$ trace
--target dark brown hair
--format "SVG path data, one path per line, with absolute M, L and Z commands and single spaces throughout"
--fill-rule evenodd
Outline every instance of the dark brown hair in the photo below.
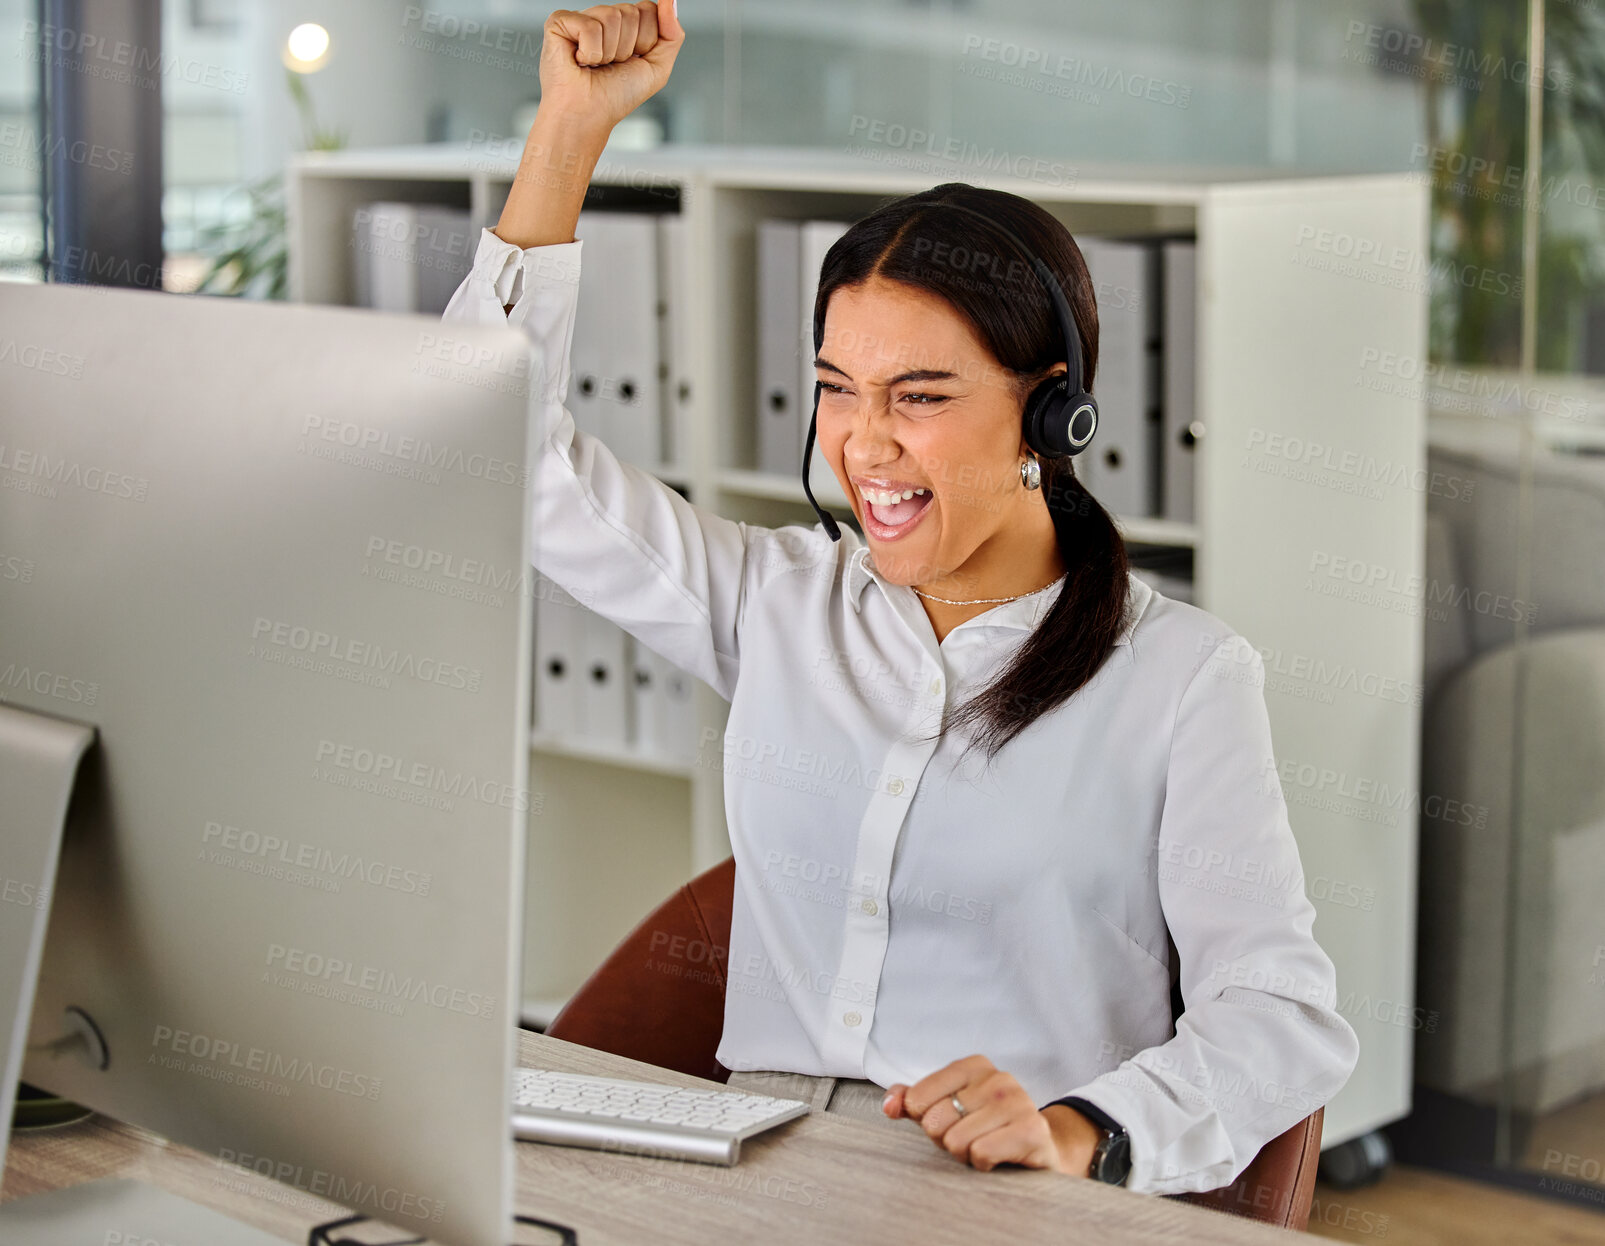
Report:
M 814 349 L 821 347 L 826 306 L 833 291 L 879 276 L 942 296 L 967 322 L 1010 377 L 1020 401 L 1057 364 L 1068 364 L 1063 334 L 1046 290 L 1033 271 L 1032 255 L 1041 258 L 1062 288 L 1078 327 L 1084 363 L 1083 387 L 1092 390 L 1098 359 L 1098 318 L 1093 286 L 1081 253 L 1068 229 L 1038 205 L 1014 194 L 957 183 L 948 183 L 886 203 L 856 223 L 826 252 L 814 308 Z M 1128 588 L 1127 550 L 1109 514 L 1076 479 L 1070 459 L 1043 459 L 1043 488 L 1067 575 L 1061 593 L 1014 658 L 992 683 L 953 711 L 947 724 L 970 732 L 989 759 L 1042 715 L 1058 707 L 1093 678 L 1111 652 L 1123 626 Z

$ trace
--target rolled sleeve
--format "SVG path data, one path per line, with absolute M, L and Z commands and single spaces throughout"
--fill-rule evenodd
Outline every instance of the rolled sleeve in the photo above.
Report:
M 1313 937 L 1314 908 L 1305 894 L 1302 869 L 1274 765 L 1262 660 L 1245 639 L 1235 635 L 1221 642 L 1193 677 L 1180 701 L 1172 735 L 1165 800 L 1155 852 L 1161 904 L 1177 955 L 1184 1008 L 1171 1041 L 1130 1054 L 1120 1065 L 1071 1092 L 1119 1121 L 1131 1137 L 1130 1189 L 1161 1194 L 1211 1190 L 1231 1184 L 1264 1145 L 1322 1106 L 1344 1085 L 1358 1058 L 1358 1037 L 1338 1011 L 1335 966 Z
M 570 359 L 583 243 L 579 240 L 523 249 L 498 237 L 489 227 L 483 228 L 470 272 L 454 293 L 443 314 L 443 320 L 522 327 L 541 348 L 542 374 L 536 386 L 541 397 L 561 402 L 566 396 L 570 373 Z

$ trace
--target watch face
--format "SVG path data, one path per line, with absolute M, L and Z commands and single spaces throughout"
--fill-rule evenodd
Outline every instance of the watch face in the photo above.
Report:
M 1130 1166 L 1129 1135 L 1121 1132 L 1108 1135 L 1100 1142 L 1095 1155 L 1095 1173 L 1098 1180 L 1106 1183 L 1120 1185 L 1124 1184 L 1129 1174 Z

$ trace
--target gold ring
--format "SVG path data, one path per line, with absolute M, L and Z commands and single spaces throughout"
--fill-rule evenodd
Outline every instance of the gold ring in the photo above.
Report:
M 967 1109 L 962 1104 L 955 1093 L 950 1099 L 950 1103 L 960 1118 L 964 1117 L 967 1113 Z

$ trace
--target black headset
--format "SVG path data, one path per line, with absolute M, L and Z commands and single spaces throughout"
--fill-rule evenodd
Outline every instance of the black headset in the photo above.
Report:
M 1038 256 L 1030 255 L 1035 275 L 1048 293 L 1065 341 L 1068 372 L 1047 377 L 1029 394 L 1022 411 L 1023 436 L 1030 449 L 1041 458 L 1066 459 L 1081 453 L 1091 443 L 1099 421 L 1096 400 L 1083 386 L 1084 370 L 1080 336 L 1070 306 L 1050 269 Z M 816 433 L 817 409 L 823 383 L 815 380 L 813 406 L 803 454 L 802 479 L 805 496 L 833 541 L 840 541 L 840 525 L 815 499 L 808 480 Z M 816 305 L 813 334 L 816 357 L 823 342 L 824 307 Z M 1001 228 L 995 220 L 965 205 L 945 201 L 932 205 L 970 212 Z M 1032 254 L 1015 238 L 1022 251 Z

